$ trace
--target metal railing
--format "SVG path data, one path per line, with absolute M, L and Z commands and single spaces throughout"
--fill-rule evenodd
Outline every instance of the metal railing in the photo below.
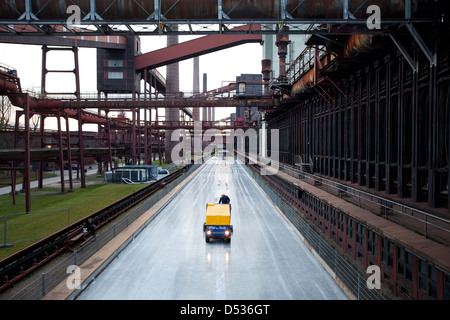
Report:
M 50 269 L 42 273 L 31 276 L 27 285 L 17 292 L 11 295 L 8 300 L 38 300 L 42 298 L 54 288 L 67 278 L 71 274 L 68 271 L 69 266 L 80 266 L 90 258 L 95 253 L 149 209 L 166 195 L 191 174 L 201 166 L 199 165 L 192 165 L 188 172 L 157 192 L 146 200 L 131 210 L 124 216 L 115 222 L 110 224 L 98 231 L 94 239 L 89 243 L 70 254 L 68 253 L 54 266 Z M 151 218 L 154 219 L 158 213 Z
M 278 208 L 282 211 L 292 224 L 301 234 L 315 252 L 327 265 L 333 274 L 333 276 L 349 290 L 354 297 L 359 300 L 384 300 L 383 295 L 377 289 L 370 289 L 367 285 L 367 280 L 356 268 L 351 265 L 330 245 L 304 220 L 274 191 L 255 173 L 246 166 L 243 166 L 249 174 Z
M 437 241 L 450 243 L 450 220 L 410 206 L 367 192 L 313 174 L 302 171 L 281 163 L 279 163 L 279 168 L 284 172 L 292 176 L 303 180 L 317 187 L 353 203 L 387 219 L 407 226 L 424 236 L 432 238 Z
M 319 50 L 318 57 L 319 60 L 323 58 L 326 54 L 326 47 L 321 45 L 316 47 L 314 46 L 307 46 L 287 69 L 286 72 L 289 82 L 292 84 L 298 80 L 310 70 L 314 67 L 315 54 L 314 50 Z

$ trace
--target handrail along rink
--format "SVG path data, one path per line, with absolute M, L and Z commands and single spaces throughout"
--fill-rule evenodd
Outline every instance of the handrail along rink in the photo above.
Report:
M 183 167 L 163 178 L 119 200 L 76 222 L 29 246 L 0 261 L 0 292 L 5 290 L 61 253 L 68 250 L 72 250 L 72 247 L 87 240 L 83 235 L 83 226 L 90 218 L 95 226 L 95 230 L 97 230 L 119 215 L 142 201 L 179 177 L 183 174 L 187 172 L 187 167 Z
M 273 202 L 279 205 L 283 200 L 284 204 L 280 206 L 287 217 L 328 266 L 333 270 L 336 276 L 355 297 L 374 299 L 382 298 L 397 299 L 447 299 L 445 284 L 449 276 L 448 261 L 445 257 L 446 247 L 398 224 L 367 210 L 320 189 L 313 190 L 314 186 L 305 182 L 303 186 L 295 182 L 295 176 L 261 175 L 259 164 L 246 166 L 261 181 L 260 185 L 277 199 Z M 381 291 L 369 290 L 362 280 L 367 272 L 367 267 L 373 265 L 379 268 Z M 370 223 L 365 219 L 361 209 L 370 212 Z M 389 225 L 384 233 L 378 226 Z M 427 274 L 420 273 L 420 268 L 430 270 Z M 335 200 L 323 198 L 326 193 Z M 423 250 L 423 248 L 430 248 L 429 252 Z M 343 201 L 349 205 L 342 206 Z M 324 250 L 326 244 L 330 249 Z

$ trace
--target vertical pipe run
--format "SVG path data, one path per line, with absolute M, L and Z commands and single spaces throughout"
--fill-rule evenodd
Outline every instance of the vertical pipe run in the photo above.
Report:
M 71 147 L 70 136 L 69 121 L 69 117 L 67 113 L 65 116 L 66 129 L 66 133 L 67 137 L 66 138 L 67 154 L 69 178 L 69 192 L 73 192 L 73 187 L 72 168 L 72 164 Z
M 278 33 L 276 36 L 276 41 L 275 43 L 278 48 L 279 62 L 279 81 L 281 82 L 285 82 L 286 80 L 286 65 L 287 47 L 290 42 L 289 40 L 289 36 L 287 32 L 289 31 L 289 27 L 285 26 L 284 25 L 282 32 L 284 33 Z
M 41 94 L 44 95 L 46 94 L 45 90 L 46 84 L 46 76 L 47 72 L 46 65 L 46 57 L 48 50 L 47 46 L 43 44 L 42 49 L 42 57 L 41 76 Z
M 202 109 L 202 121 L 208 121 L 208 108 L 204 107 Z M 207 91 L 207 74 L 205 73 L 203 73 L 203 93 L 206 93 Z
M 26 196 L 26 211 L 28 214 L 31 210 L 31 199 L 30 192 L 31 194 L 30 181 L 30 175 L 31 171 L 30 167 L 31 163 L 30 154 L 30 123 L 29 125 L 30 117 L 30 99 L 29 94 L 25 94 L 24 98 L 24 123 L 25 129 L 24 144 L 25 150 L 24 161 L 23 184 L 25 190 Z
M 264 59 L 260 62 L 262 63 L 262 73 L 264 85 L 264 89 L 263 94 L 268 94 L 269 92 L 269 85 L 271 69 L 271 60 L 269 59 Z
M 45 147 L 44 140 L 44 131 L 45 117 L 42 113 L 40 116 L 40 147 L 43 148 Z M 39 162 L 39 171 L 38 184 L 38 188 L 41 189 L 43 188 L 43 176 L 44 168 L 44 164 L 41 160 L 41 162 Z
M 58 112 L 57 117 L 58 141 L 59 157 L 60 172 L 60 175 L 61 193 L 65 193 L 65 188 L 64 169 L 64 161 L 63 146 L 63 142 L 61 126 L 61 116 L 60 112 Z
M 78 128 L 79 148 L 79 164 L 78 169 L 80 170 L 81 176 L 81 188 L 86 188 L 85 175 L 84 168 L 85 170 L 84 161 L 84 150 L 83 135 L 82 124 L 83 126 L 82 119 L 82 113 L 81 109 L 78 109 Z
M 76 88 L 75 95 L 79 101 L 81 95 L 80 84 L 79 68 L 78 53 L 78 47 L 76 46 L 75 45 L 72 49 L 74 53 L 74 61 L 75 69 L 74 67 L 75 80 Z M 76 39 L 75 42 L 76 44 Z

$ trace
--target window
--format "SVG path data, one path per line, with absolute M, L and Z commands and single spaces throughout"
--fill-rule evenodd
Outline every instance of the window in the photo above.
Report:
M 369 229 L 368 228 L 368 232 L 367 247 L 368 251 L 372 253 L 372 255 L 376 257 L 377 255 L 377 248 L 378 238 L 377 233 Z
M 108 67 L 123 67 L 123 60 L 108 60 Z
M 331 208 L 330 220 L 331 224 L 331 225 L 336 226 L 336 212 L 334 208 Z
M 397 267 L 398 273 L 405 277 L 408 280 L 412 280 L 412 254 L 405 250 L 404 248 L 398 247 L 397 254 Z
M 349 239 L 353 239 L 353 219 L 348 217 L 347 220 L 347 226 L 346 235 Z
M 319 200 L 318 203 L 318 215 L 321 217 L 323 217 L 323 206 L 324 208 L 323 202 Z
M 418 275 L 419 289 L 427 295 L 437 299 L 437 270 L 434 266 L 423 260 L 419 259 L 418 271 Z
M 121 79 L 125 78 L 123 76 L 123 72 L 108 72 L 108 79 Z
M 324 214 L 324 219 L 327 221 L 329 221 L 329 213 L 330 207 L 329 205 L 325 205 Z
M 393 243 L 385 238 L 383 236 L 381 239 L 381 257 L 382 261 L 388 265 L 389 267 L 393 267 Z
M 364 245 L 364 236 L 365 228 L 360 223 L 356 223 L 356 241 L 362 248 Z

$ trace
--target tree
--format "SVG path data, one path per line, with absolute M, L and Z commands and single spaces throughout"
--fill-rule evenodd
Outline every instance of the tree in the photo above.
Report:
M 0 130 L 6 130 L 10 120 L 12 112 L 12 106 L 10 100 L 5 96 L 1 96 L 0 113 Z

